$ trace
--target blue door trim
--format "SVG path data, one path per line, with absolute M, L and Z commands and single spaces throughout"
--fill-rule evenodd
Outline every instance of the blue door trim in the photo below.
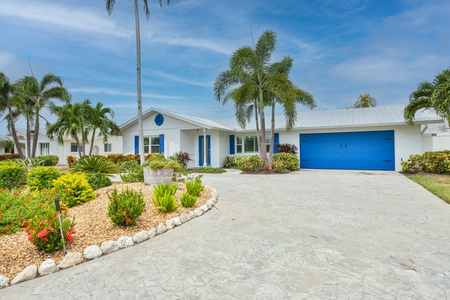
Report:
M 134 139 L 134 147 L 135 145 L 134 149 L 135 155 L 139 154 L 139 137 L 137 134 Z
M 199 138 L 198 143 L 199 141 L 199 166 L 203 166 L 204 159 L 203 150 L 204 141 L 204 137 L 202 134 Z M 207 151 L 207 165 L 211 165 L 211 152 L 210 139 L 210 135 L 206 135 Z
M 165 150 L 164 147 L 164 134 L 160 134 L 159 137 L 159 149 L 160 149 L 159 153 L 162 154 L 163 154 Z

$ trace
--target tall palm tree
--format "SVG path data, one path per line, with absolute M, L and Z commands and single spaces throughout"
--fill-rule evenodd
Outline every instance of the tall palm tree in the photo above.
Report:
M 14 96 L 14 86 L 10 84 L 9 78 L 5 74 L 0 72 L 0 111 L 7 111 L 7 115 L 3 118 L 7 121 L 7 127 L 8 131 L 12 134 L 15 145 L 21 158 L 25 158 L 16 132 L 15 123 L 17 119 L 20 115 L 20 112 L 17 108 L 16 103 L 20 101 L 20 99 Z
M 57 99 L 65 102 L 69 102 L 71 98 L 70 92 L 64 87 L 60 77 L 50 73 L 46 75 L 39 81 L 33 76 L 25 76 L 19 80 L 16 86 L 18 95 L 25 100 L 25 114 L 27 121 L 27 146 L 28 156 L 32 158 L 35 157 L 38 141 L 40 126 L 40 112 L 42 108 L 51 105 L 53 99 Z M 30 147 L 31 129 L 31 125 L 34 121 L 34 133 L 32 147 Z
M 139 10 L 138 9 L 138 0 L 134 0 L 135 27 L 136 31 L 136 59 L 137 81 L 137 100 L 138 116 L 139 138 L 139 151 L 141 163 L 145 162 L 144 147 L 143 127 L 142 112 L 142 107 L 141 84 L 141 58 L 140 35 Z M 106 0 L 106 9 L 109 15 L 111 15 L 113 11 L 115 4 L 116 0 Z M 148 4 L 148 0 L 143 0 L 144 10 L 147 20 L 150 15 Z M 158 0 L 161 7 L 163 0 Z M 170 5 L 170 0 L 167 0 L 167 5 Z
M 371 96 L 367 93 L 366 93 L 359 96 L 358 99 L 352 107 L 353 108 L 362 108 L 375 107 L 377 106 L 377 102 L 376 99 Z
M 92 156 L 94 141 L 98 129 L 98 136 L 103 136 L 103 141 L 106 143 L 108 139 L 108 135 L 120 135 L 120 127 L 114 122 L 110 118 L 114 117 L 114 112 L 111 108 L 103 107 L 102 103 L 98 102 L 94 107 L 91 106 L 87 107 L 86 116 L 87 127 L 91 134 L 89 156 Z
M 413 123 L 415 115 L 419 110 L 431 110 L 447 120 L 447 124 L 450 128 L 450 68 L 438 74 L 432 82 L 423 82 L 419 84 L 415 91 L 412 92 L 410 96 L 410 101 L 404 110 L 404 117 L 408 122 Z

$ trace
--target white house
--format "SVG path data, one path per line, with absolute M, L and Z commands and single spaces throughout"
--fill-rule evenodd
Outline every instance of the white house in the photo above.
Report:
M 381 106 L 369 108 L 298 112 L 297 121 L 291 131 L 285 131 L 285 120 L 283 116 L 277 118 L 274 141 L 275 145 L 282 143 L 294 144 L 299 148 L 300 168 L 329 169 L 381 170 L 401 170 L 401 161 L 408 159 L 411 154 L 421 154 L 427 151 L 450 149 L 450 134 L 443 131 L 434 132 L 443 125 L 443 119 L 430 111 L 417 112 L 414 125 L 409 125 L 403 118 L 404 105 L 395 106 Z M 143 113 L 144 153 L 164 153 L 167 157 L 179 151 L 190 153 L 194 160 L 188 167 L 203 166 L 205 163 L 214 167 L 222 166 L 227 155 L 250 155 L 258 153 L 255 126 L 254 122 L 242 130 L 234 119 L 215 121 L 156 108 L 152 108 Z M 139 149 L 138 126 L 138 118 L 134 118 L 120 126 L 122 137 L 109 137 L 106 145 L 101 137 L 95 140 L 95 154 L 105 155 L 110 154 L 137 154 Z M 64 139 L 64 145 L 60 145 L 40 133 L 38 155 L 59 155 L 61 164 L 66 163 L 67 156 L 78 156 L 77 146 L 71 138 Z M 268 128 L 270 123 L 266 122 Z

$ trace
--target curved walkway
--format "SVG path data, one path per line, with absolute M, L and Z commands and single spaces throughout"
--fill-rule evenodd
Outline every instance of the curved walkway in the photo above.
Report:
M 307 299 L 450 299 L 450 206 L 403 176 L 392 172 L 323 171 L 304 170 L 284 175 L 238 175 L 234 172 L 220 175 L 205 175 L 203 181 L 218 190 L 219 201 L 214 208 L 203 216 L 148 241 L 59 272 L 0 290 L 0 299 Z

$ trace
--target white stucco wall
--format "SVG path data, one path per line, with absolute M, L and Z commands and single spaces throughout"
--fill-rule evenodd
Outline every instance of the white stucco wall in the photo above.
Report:
M 422 139 L 423 143 L 423 152 L 428 151 L 437 151 L 450 150 L 450 134 L 448 133 L 439 133 L 435 136 L 433 136 L 429 134 L 423 135 Z

